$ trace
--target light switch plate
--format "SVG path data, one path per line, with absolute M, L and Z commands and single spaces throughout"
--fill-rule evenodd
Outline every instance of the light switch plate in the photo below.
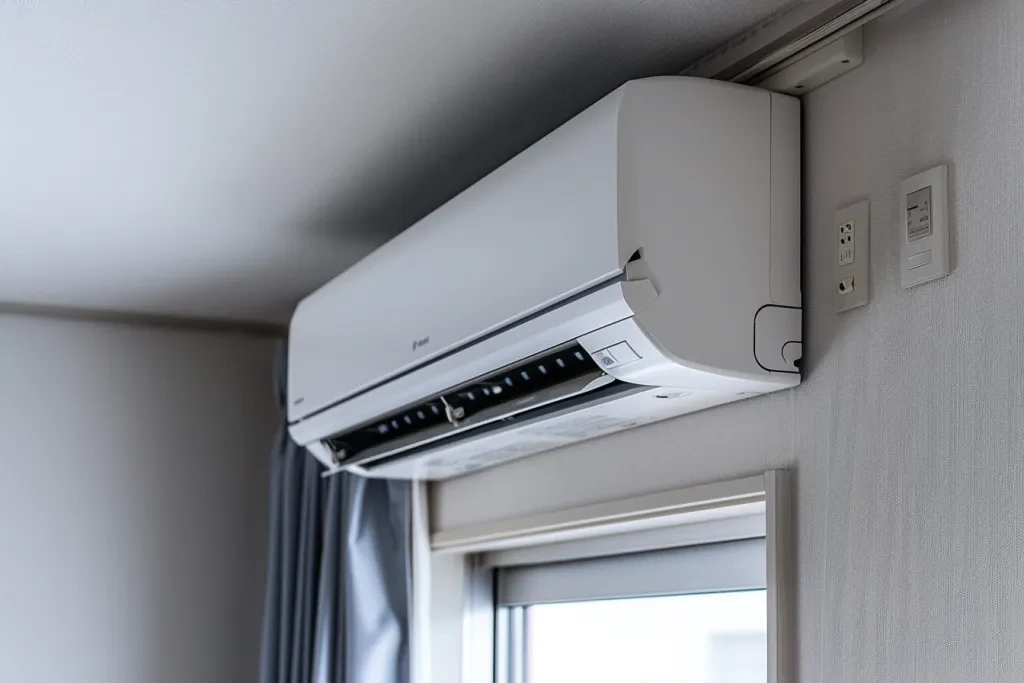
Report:
M 832 284 L 836 313 L 844 312 L 867 304 L 869 300 L 869 263 L 870 203 L 866 200 L 837 211 L 832 224 L 832 231 L 834 248 L 831 253 L 834 274 Z
M 900 269 L 902 287 L 906 289 L 950 274 L 950 252 L 948 167 L 941 166 L 904 181 L 901 185 L 901 211 L 898 232 L 901 248 Z

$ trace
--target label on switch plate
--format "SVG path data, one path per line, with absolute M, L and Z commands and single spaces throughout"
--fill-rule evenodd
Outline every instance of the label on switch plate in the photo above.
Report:
M 926 187 L 907 196 L 908 205 L 907 212 L 907 235 L 908 241 L 912 242 L 929 237 L 933 234 L 931 215 L 932 187 Z

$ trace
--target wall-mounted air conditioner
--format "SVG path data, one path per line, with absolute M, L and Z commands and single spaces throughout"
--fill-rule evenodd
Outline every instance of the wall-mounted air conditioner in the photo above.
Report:
M 330 468 L 383 477 L 442 479 L 589 438 L 797 385 L 801 353 L 799 107 L 797 99 L 739 85 L 678 76 L 628 82 L 302 301 L 292 320 L 289 361 L 289 419 L 291 436 Z

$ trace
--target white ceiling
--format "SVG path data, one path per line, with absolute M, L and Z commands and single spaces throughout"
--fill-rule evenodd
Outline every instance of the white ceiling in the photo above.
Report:
M 629 78 L 675 72 L 792 0 L 413 0 L 208 0 L 74 0 L 0 4 L 0 302 L 283 323 L 297 300 L 596 99 Z

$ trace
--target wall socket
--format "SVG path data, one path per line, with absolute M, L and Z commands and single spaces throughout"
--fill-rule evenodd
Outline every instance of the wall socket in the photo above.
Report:
M 855 223 L 851 221 L 841 224 L 838 229 L 839 231 L 838 265 L 843 266 L 853 264 L 855 260 Z
M 870 206 L 867 200 L 839 210 L 835 215 L 832 228 L 835 250 L 833 285 L 833 295 L 836 313 L 847 311 L 867 304 L 869 300 L 869 230 Z

